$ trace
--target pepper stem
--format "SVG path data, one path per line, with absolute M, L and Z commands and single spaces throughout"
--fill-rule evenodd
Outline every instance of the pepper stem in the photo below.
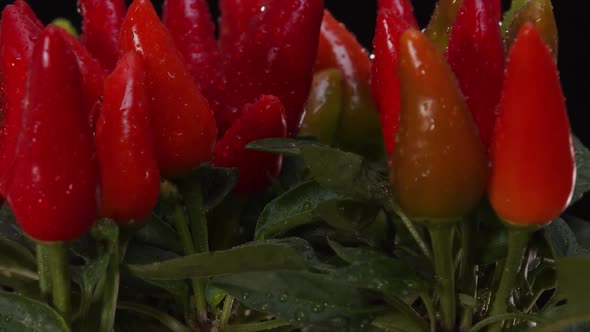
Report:
M 531 235 L 531 230 L 526 228 L 522 229 L 512 227 L 508 227 L 508 252 L 507 256 L 498 288 L 496 292 L 491 311 L 490 312 L 489 317 L 505 314 L 508 308 L 508 304 L 520 265 L 523 255 Z M 503 320 L 489 327 L 490 332 L 502 331 Z
M 234 299 L 231 295 L 227 295 L 224 300 L 220 320 L 219 331 L 222 332 L 226 332 L 234 300 Z
M 55 308 L 61 315 L 65 321 L 69 321 L 71 313 L 71 305 L 70 290 L 71 288 L 69 274 L 69 268 L 68 251 L 66 243 L 59 241 L 60 242 L 44 243 L 39 244 L 44 247 L 42 248 L 46 255 L 52 289 L 52 301 Z
M 461 277 L 463 288 L 464 286 L 463 292 L 477 299 L 477 280 L 475 270 L 475 265 L 473 253 L 474 246 L 474 236 L 477 230 L 475 220 L 471 220 L 467 219 L 461 225 L 461 244 L 462 252 Z M 461 321 L 461 329 L 467 331 L 472 325 L 473 319 L 474 307 L 470 306 L 466 306 L 462 308 Z
M 434 267 L 436 278 L 436 290 L 440 300 L 441 323 L 445 331 L 452 331 L 455 325 L 456 313 L 455 285 L 454 278 L 453 249 L 454 223 L 447 225 L 428 226 L 432 243 Z
M 47 259 L 47 251 L 44 244 L 38 243 L 36 245 L 36 254 L 37 268 L 39 279 L 39 285 L 40 293 L 41 297 L 45 300 L 49 299 L 51 294 L 51 277 L 49 273 L 49 265 Z

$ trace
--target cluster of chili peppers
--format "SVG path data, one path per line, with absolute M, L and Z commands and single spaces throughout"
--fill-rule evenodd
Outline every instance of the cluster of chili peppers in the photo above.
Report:
M 570 130 L 556 66 L 557 36 L 550 0 L 515 1 L 502 26 L 500 0 L 440 0 L 425 33 L 420 32 L 409 0 L 379 0 L 374 41 L 374 61 L 348 30 L 324 9 L 322 0 L 247 1 L 221 0 L 219 39 L 205 0 L 165 0 L 161 21 L 149 0 L 135 0 L 127 10 L 122 0 L 79 0 L 83 20 L 80 40 L 55 26 L 44 27 L 24 1 L 18 0 L 3 11 L 0 32 L 0 76 L 2 120 L 0 130 L 0 194 L 6 198 L 25 233 L 40 241 L 72 240 L 87 230 L 99 215 L 123 222 L 145 220 L 158 200 L 160 178 L 175 179 L 206 163 L 221 167 L 237 167 L 241 173 L 234 192 L 244 195 L 262 191 L 280 171 L 281 156 L 245 149 L 248 142 L 268 137 L 313 136 L 325 143 L 372 157 L 387 155 L 394 198 L 407 215 L 417 221 L 425 221 L 430 229 L 441 293 L 440 300 L 443 326 L 450 331 L 456 320 L 452 271 L 446 261 L 453 228 L 449 226 L 469 215 L 486 195 L 499 217 L 523 234 L 529 225 L 544 225 L 563 212 L 571 195 L 575 172 Z M 499 292 L 493 310 L 496 315 L 505 311 L 507 295 Z M 523 249 L 515 246 L 511 251 L 515 258 Z M 527 236 L 513 235 L 525 246 Z

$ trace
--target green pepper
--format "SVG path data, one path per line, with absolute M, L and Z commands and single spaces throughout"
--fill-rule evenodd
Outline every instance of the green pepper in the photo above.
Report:
M 333 144 L 335 139 L 343 102 L 342 81 L 343 77 L 341 71 L 335 68 L 331 68 L 317 72 L 314 76 L 310 93 L 302 120 L 299 133 L 300 136 L 313 136 L 317 138 L 319 142 L 326 144 Z
M 472 210 L 480 200 L 484 192 L 488 170 L 486 152 L 451 69 L 435 46 L 421 33 L 415 29 L 409 29 L 402 36 L 400 44 L 400 60 L 398 71 L 400 82 L 401 102 L 400 119 L 396 147 L 392 158 L 391 180 L 395 198 L 402 209 L 415 220 L 442 221 L 458 220 Z
M 509 50 L 522 26 L 529 22 L 533 23 L 545 44 L 548 46 L 555 61 L 557 61 L 558 51 L 558 34 L 556 22 L 553 11 L 553 7 L 550 0 L 529 0 L 515 15 L 513 19 L 506 28 L 505 39 L 505 48 Z

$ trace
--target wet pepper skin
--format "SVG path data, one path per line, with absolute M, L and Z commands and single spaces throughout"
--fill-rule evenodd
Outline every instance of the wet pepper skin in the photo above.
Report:
M 160 21 L 150 1 L 146 0 L 135 0 L 130 7 L 121 29 L 120 48 L 125 53 L 132 51 L 137 52 L 143 60 L 146 72 L 146 82 L 148 94 L 151 98 L 150 111 L 157 159 L 161 174 L 166 177 L 180 175 L 210 160 L 213 152 L 217 135 L 217 127 L 212 113 L 205 98 L 200 92 L 187 69 L 168 31 Z
M 340 116 L 340 122 L 336 139 L 336 144 L 348 150 L 365 154 L 377 155 L 382 153 L 382 139 L 380 134 L 381 130 L 377 111 L 371 95 L 370 79 L 371 71 L 371 61 L 366 51 L 358 42 L 354 36 L 342 23 L 338 21 L 326 9 L 322 22 L 315 71 L 336 67 L 343 73 L 343 109 Z
M 100 214 L 105 217 L 109 217 L 121 222 L 127 222 L 131 220 L 142 222 L 148 217 L 155 206 L 159 191 L 159 172 L 155 155 L 149 115 L 149 103 L 145 83 L 145 76 L 141 60 L 135 53 L 131 52 L 122 57 L 112 74 L 107 77 L 104 82 L 104 97 L 101 110 L 96 129 L 96 143 L 101 175 L 101 207 Z
M 548 223 L 559 215 L 566 207 L 571 197 L 575 178 L 575 162 L 571 140 L 571 133 L 564 99 L 556 66 L 549 49 L 536 28 L 530 22 L 522 27 L 509 52 L 503 92 L 491 150 L 492 170 L 488 193 L 491 203 L 498 215 L 508 222 L 517 225 L 540 225 Z
M 393 155 L 390 176 L 395 198 L 400 206 L 412 219 L 438 222 L 455 221 L 471 211 L 477 204 L 483 195 L 487 181 L 488 165 L 485 151 L 451 70 L 436 46 L 416 29 L 409 29 L 402 36 L 400 43 L 400 57 L 399 72 L 401 95 L 401 110 L 397 144 Z
M 499 4 L 500 0 L 464 0 L 451 31 L 446 57 L 457 78 L 468 107 L 479 130 L 479 135 L 485 146 L 489 146 L 495 122 L 497 107 L 500 99 L 504 70 L 504 48 L 499 26 L 493 3 Z
M 265 4 L 266 0 L 219 0 L 219 6 L 221 13 L 219 40 L 220 49 L 223 51 L 231 50 L 236 44 L 244 32 L 248 30 L 249 23 L 255 15 L 261 12 L 261 7 Z
M 236 194 L 249 194 L 258 192 L 266 188 L 270 183 L 269 177 L 276 177 L 280 169 L 282 159 L 281 155 L 246 149 L 245 146 L 252 141 L 265 138 L 285 137 L 287 133 L 286 117 L 284 108 L 277 97 L 267 95 L 263 95 L 253 103 L 245 105 L 241 115 L 219 141 L 215 153 L 213 164 L 220 167 L 237 167 L 240 173 L 235 189 Z
M 383 138 L 385 145 L 387 156 L 391 157 L 395 147 L 395 137 L 398 127 L 400 107 L 400 90 L 397 69 L 399 61 L 399 41 L 403 32 L 411 27 L 417 28 L 417 24 L 413 14 L 413 10 L 409 1 L 379 1 L 380 5 L 387 2 L 392 2 L 398 4 L 397 6 L 390 5 L 396 11 L 386 8 L 380 9 L 377 16 L 375 36 L 373 40 L 374 52 L 375 57 L 373 62 L 371 79 L 373 94 L 378 106 L 382 129 Z
M 82 29 L 81 42 L 88 50 L 100 63 L 106 72 L 112 71 L 119 57 L 118 38 L 122 21 L 125 16 L 126 6 L 124 0 L 78 0 L 78 4 L 82 17 Z
M 21 2 L 30 12 L 26 13 L 21 7 L 14 5 L 9 5 L 3 10 L 0 31 L 0 107 L 2 111 L 2 119 L 0 125 L 0 195 L 7 195 L 5 185 L 6 173 L 14 158 L 16 141 L 21 126 L 22 104 L 26 89 L 26 73 L 35 43 L 41 31 L 39 25 L 30 19 L 35 15 L 25 3 Z
M 27 74 L 27 92 L 24 102 L 21 131 L 17 145 L 16 158 L 12 168 L 7 200 L 23 231 L 33 238 L 40 241 L 65 241 L 77 238 L 91 226 L 97 215 L 97 197 L 99 177 L 93 135 L 86 116 L 82 110 L 83 104 L 80 73 L 78 69 L 76 57 L 56 27 L 48 27 L 41 34 L 34 48 Z

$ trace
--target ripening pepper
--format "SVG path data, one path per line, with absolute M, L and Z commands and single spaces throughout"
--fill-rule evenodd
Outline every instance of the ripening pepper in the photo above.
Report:
M 16 151 L 17 157 L 11 168 L 7 200 L 19 224 L 24 232 L 38 241 L 65 241 L 77 238 L 91 226 L 97 215 L 97 195 L 99 178 L 93 134 L 83 111 L 83 92 L 81 88 L 81 79 L 75 55 L 56 27 L 50 26 L 43 31 L 34 47 L 27 73 L 27 92 L 23 103 L 22 124 Z
M 413 7 L 410 0 L 377 0 L 377 7 L 378 11 L 383 10 L 388 10 L 395 16 L 399 16 L 402 21 L 407 23 L 414 27 L 418 27 L 418 24 L 414 14 Z
M 285 0 L 268 2 L 263 11 L 253 17 L 247 29 L 234 47 L 223 52 L 224 62 L 224 71 L 227 77 L 227 89 L 218 91 L 218 98 L 224 101 L 223 108 L 216 110 L 216 117 L 222 133 L 241 115 L 243 105 L 252 102 L 262 94 L 274 95 L 279 98 L 285 109 L 289 136 L 294 136 L 297 132 L 313 76 L 313 66 L 317 51 L 317 44 L 324 4 L 323 0 Z
M 41 31 L 38 25 L 31 19 L 32 11 L 27 15 L 19 6 L 9 5 L 3 10 L 0 25 L 0 104 L 2 111 L 0 126 L 0 195 L 7 195 L 5 185 L 6 173 L 13 161 L 15 154 L 15 148 L 19 131 L 21 126 L 22 102 L 25 96 L 26 74 L 34 45 Z
M 544 42 L 548 45 L 555 61 L 557 61 L 558 51 L 558 32 L 552 5 L 551 0 L 529 0 L 521 9 L 516 12 L 514 18 L 506 28 L 505 39 L 505 46 L 508 50 L 519 32 L 521 27 L 528 22 L 533 22 L 535 25 Z
M 264 0 L 219 0 L 219 7 L 221 14 L 219 29 L 219 46 L 222 51 L 227 51 L 235 47 L 241 36 L 248 28 L 250 22 L 256 14 L 260 13 L 263 6 L 266 1 Z
M 495 122 L 497 107 L 500 99 L 504 70 L 504 48 L 499 26 L 493 4 L 499 4 L 500 0 L 464 0 L 451 31 L 446 57 L 458 81 L 473 119 L 479 130 L 479 135 L 485 146 L 489 146 Z
M 100 63 L 106 72 L 112 71 L 119 57 L 118 38 L 122 22 L 125 15 L 126 8 L 125 1 L 121 0 L 78 0 L 78 5 L 82 18 L 82 34 L 80 38 L 82 43 L 88 50 Z
M 127 222 L 131 220 L 142 222 L 149 216 L 155 205 L 158 197 L 160 182 L 151 129 L 149 114 L 149 101 L 145 84 L 145 75 L 140 57 L 135 53 L 131 52 L 123 56 L 114 70 L 104 81 L 104 96 L 96 129 L 96 143 L 101 175 L 101 201 L 100 214 L 120 222 Z
M 76 56 L 82 79 L 83 103 L 83 110 L 87 115 L 92 128 L 94 128 L 94 125 L 96 117 L 94 110 L 96 110 L 95 105 L 99 100 L 103 92 L 103 88 L 104 72 L 100 64 L 79 41 L 65 30 L 61 28 L 57 30 L 61 35 L 63 39 L 67 42 Z
M 285 137 L 287 133 L 285 110 L 278 98 L 270 95 L 262 95 L 254 103 L 245 105 L 240 117 L 234 122 L 232 126 L 221 138 L 217 145 L 213 161 L 213 165 L 220 167 L 236 167 L 239 171 L 238 181 L 234 190 L 238 194 L 249 194 L 258 192 L 266 188 L 270 183 L 270 178 L 278 175 L 282 161 L 281 155 L 247 149 L 244 147 L 249 143 L 258 139 Z
M 411 28 L 405 31 L 400 41 L 400 54 L 399 73 L 401 97 L 401 107 L 399 127 L 396 147 L 393 154 L 390 177 L 395 198 L 402 209 L 409 217 L 418 220 L 447 222 L 456 221 L 466 215 L 478 204 L 485 190 L 488 170 L 486 153 L 452 72 L 443 56 L 432 42 L 418 30 Z
M 454 22 L 458 11 L 464 0 L 437 0 L 436 6 L 424 33 L 427 35 L 440 50 L 444 50 L 447 46 L 449 33 Z
M 150 114 L 159 169 L 163 176 L 181 175 L 210 160 L 214 149 L 217 133 L 215 120 L 206 100 L 193 80 L 168 31 L 160 21 L 150 1 L 146 0 L 135 0 L 131 5 L 121 28 L 120 47 L 123 52 L 135 51 L 141 56 L 146 72 L 146 83 L 148 94 L 151 98 L 150 105 Z
M 526 23 L 519 32 L 509 52 L 502 97 L 491 150 L 492 171 L 488 192 L 491 204 L 499 216 L 509 223 L 518 225 L 545 224 L 558 216 L 566 207 L 571 198 L 575 176 L 575 162 L 571 140 L 571 133 L 564 99 L 556 66 L 549 49 L 535 26 L 531 23 Z
M 41 22 L 32 9 L 27 3 L 26 1 L 22 0 L 15 0 L 14 5 L 21 9 L 23 13 L 31 19 L 31 21 L 41 29 L 45 28 L 44 27 L 43 23 Z
M 212 84 L 218 83 L 221 72 L 220 62 L 221 60 L 219 51 L 215 37 L 215 26 L 211 19 L 207 1 L 203 0 L 166 0 L 163 5 L 163 22 L 170 32 L 175 42 L 178 49 L 183 56 L 188 69 L 194 79 L 198 84 L 204 95 L 209 98 Z
M 404 31 L 411 27 L 417 28 L 411 5 L 406 1 L 400 1 L 407 4 L 394 12 L 388 9 L 380 9 L 377 16 L 375 35 L 373 40 L 374 52 L 375 57 L 373 61 L 371 80 L 371 84 L 380 115 L 383 139 L 388 157 L 391 157 L 395 147 L 395 137 L 398 127 L 400 104 L 400 90 L 397 70 L 399 59 L 399 41 Z M 403 13 L 400 9 L 404 9 Z
M 370 83 L 371 67 L 371 61 L 367 52 L 359 43 L 351 32 L 347 30 L 345 26 L 334 18 L 329 11 L 325 10 L 321 26 L 317 58 L 315 67 L 316 71 L 329 68 L 337 68 L 343 73 L 343 109 L 340 116 L 340 123 L 336 135 L 336 145 L 350 151 L 362 153 L 370 157 L 379 157 L 383 152 L 383 148 L 379 118 L 375 105 L 372 99 Z
M 300 136 L 314 136 L 319 142 L 330 145 L 333 144 L 337 130 L 340 116 L 343 105 L 342 86 L 342 81 L 343 77 L 341 71 L 335 68 L 320 71 L 315 74 L 313 79 L 311 91 L 307 101 L 304 115 L 303 115 L 299 133 Z

